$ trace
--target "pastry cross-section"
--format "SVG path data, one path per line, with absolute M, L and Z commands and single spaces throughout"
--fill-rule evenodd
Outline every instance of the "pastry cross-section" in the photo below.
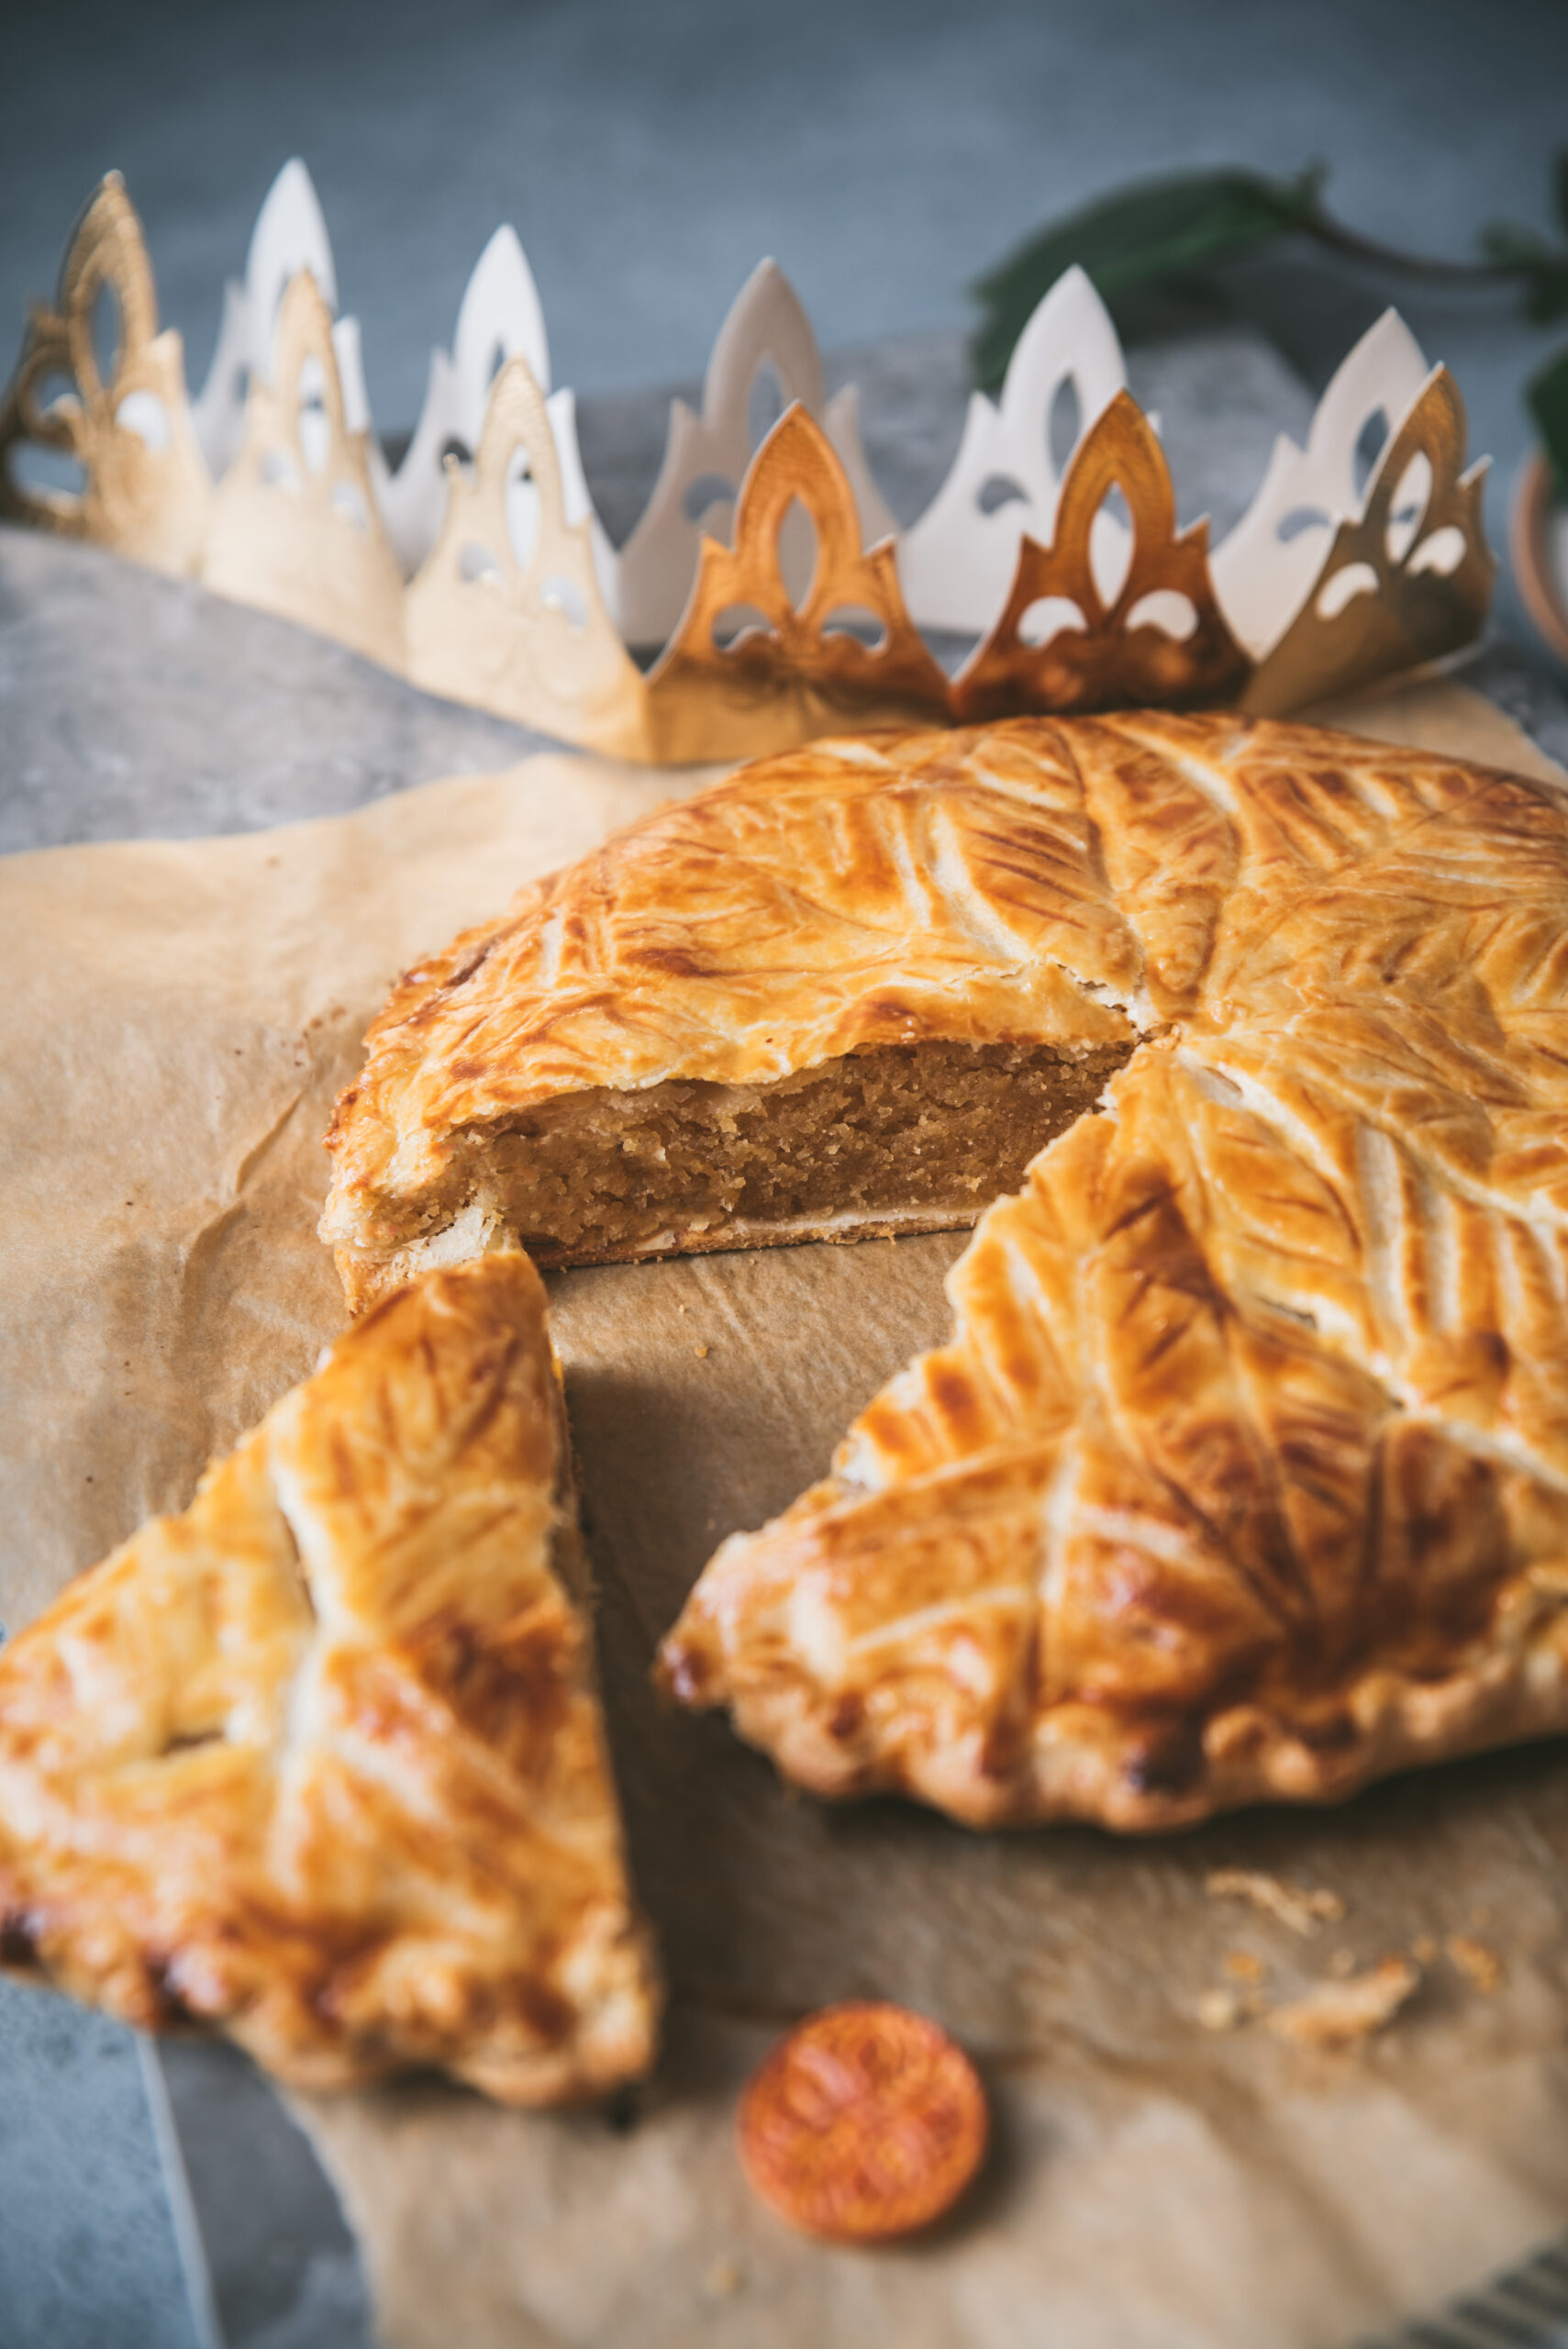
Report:
M 504 1237 L 548 1265 L 971 1224 L 998 1190 L 1015 1186 L 1040 1143 L 1091 1105 L 1199 947 L 1213 816 L 1194 828 L 1169 952 L 1150 964 L 1107 878 L 1094 811 L 1062 730 L 1030 726 L 823 745 L 766 762 L 634 825 L 407 974 L 371 1031 L 365 1070 L 341 1099 L 329 1140 L 336 1168 L 322 1225 L 356 1310 L 416 1268 L 466 1257 Z
M 634 1910 L 593 1671 L 563 1417 L 540 1280 L 523 1256 L 498 1253 L 393 1293 L 228 1456 L 209 1468 L 185 1514 L 151 1521 L 0 1652 L 0 1954 L 143 2028 L 189 2022 L 223 2028 L 279 2076 L 306 2088 L 362 2084 L 405 2066 L 439 2066 L 503 2100 L 534 2104 L 598 2090 L 647 2068 L 658 2000 L 647 1935 Z

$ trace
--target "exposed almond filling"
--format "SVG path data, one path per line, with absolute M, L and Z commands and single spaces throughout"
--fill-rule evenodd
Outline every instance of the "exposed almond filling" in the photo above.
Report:
M 1040 1044 L 931 1042 L 867 1050 L 762 1085 L 671 1080 L 636 1093 L 600 1087 L 560 1097 L 507 1123 L 463 1135 L 440 1222 L 474 1205 L 544 1265 L 722 1245 L 728 1233 L 741 1241 L 970 1224 L 1000 1191 L 1015 1188 L 1040 1147 L 1092 1106 L 1130 1051 L 1130 1043 L 1062 1051 Z

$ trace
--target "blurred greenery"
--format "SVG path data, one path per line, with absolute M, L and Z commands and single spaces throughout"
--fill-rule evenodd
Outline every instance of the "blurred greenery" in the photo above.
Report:
M 1533 377 L 1527 388 L 1528 400 L 1540 438 L 1551 462 L 1558 495 L 1568 499 L 1568 351 L 1564 351 Z
M 1481 231 L 1477 259 L 1436 259 L 1400 251 L 1347 228 L 1323 203 L 1327 170 L 1314 163 L 1293 178 L 1277 179 L 1243 168 L 1222 168 L 1176 173 L 1117 191 L 1040 229 L 974 285 L 983 316 L 973 346 L 975 380 L 989 392 L 999 390 L 1013 349 L 1040 300 L 1068 267 L 1078 263 L 1091 278 L 1114 315 L 1136 294 L 1210 281 L 1225 263 L 1289 238 L 1306 238 L 1351 262 L 1448 284 L 1514 285 L 1526 317 L 1542 325 L 1568 317 L 1568 148 L 1552 158 L 1552 206 L 1559 237 L 1506 223 L 1489 225 Z M 1533 377 L 1525 394 L 1562 489 L 1568 495 L 1568 351 Z

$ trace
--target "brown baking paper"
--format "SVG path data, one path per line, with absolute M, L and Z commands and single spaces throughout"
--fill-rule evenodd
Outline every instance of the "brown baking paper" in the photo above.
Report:
M 434 2081 L 299 2106 L 359 2232 L 387 2342 L 402 2349 L 660 2349 L 689 2344 L 1098 2349 L 1330 2349 L 1474 2282 L 1568 2220 L 1568 1745 L 1541 1746 L 1407 1777 L 1333 1813 L 1250 1813 L 1169 1841 L 1121 1842 L 1084 1829 L 979 1836 L 893 1802 L 830 1809 L 792 1794 L 722 1724 L 662 1709 L 647 1681 L 653 1646 L 718 1537 L 779 1508 L 823 1469 L 845 1422 L 910 1352 L 946 1334 L 941 1277 L 963 1241 L 945 1236 L 564 1273 L 550 1283 L 601 1602 L 602 1671 L 639 1887 L 661 1934 L 673 1994 L 666 2050 L 654 2081 L 610 2111 L 522 2116 Z M 308 1367 L 342 1317 L 333 1273 L 313 1233 L 327 1174 L 317 1138 L 394 971 L 541 872 L 690 782 L 551 755 L 499 776 L 436 784 L 348 817 L 237 840 L 61 849 L 0 863 L 0 999 L 5 1000 L 0 1320 L 8 1360 L 0 1616 L 14 1629 L 151 1509 L 183 1505 L 201 1466 Z M 980 2059 L 995 2102 L 995 2151 L 973 2199 L 930 2238 L 874 2254 L 821 2248 L 791 2235 L 748 2198 L 731 2150 L 736 2090 L 777 2029 L 816 2004 L 867 1993 L 902 1999 L 940 2019 Z M 1343 1965 L 1421 1946 L 1422 1987 L 1382 2039 L 1338 2055 L 1298 2049 L 1251 2021 L 1218 2034 L 1195 2020 L 1204 1994 L 1226 1986 L 1273 2005 Z M 1357 706 L 1362 729 L 1556 775 L 1509 722 L 1461 688 L 1431 684 Z M 1307 1935 L 1204 1886 L 1219 1867 L 1252 1868 L 1341 1896 L 1346 1913 Z M 1490 1992 L 1444 1949 L 1453 1934 L 1501 1960 Z

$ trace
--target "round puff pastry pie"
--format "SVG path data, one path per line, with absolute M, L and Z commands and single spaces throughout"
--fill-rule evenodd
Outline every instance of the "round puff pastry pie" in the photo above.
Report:
M 765 763 L 632 829 L 406 981 L 373 1032 L 367 1072 L 340 1107 L 327 1221 L 352 1298 L 414 1263 L 476 1250 L 507 1230 L 561 1260 L 965 1220 L 979 1203 L 965 1183 L 1029 1159 L 950 1278 L 955 1337 L 897 1377 L 851 1432 L 828 1477 L 773 1524 L 721 1547 L 662 1651 L 664 1683 L 685 1703 L 720 1706 L 793 1776 L 826 1795 L 903 1788 L 976 1824 L 1074 1817 L 1154 1829 L 1260 1798 L 1331 1798 L 1391 1768 L 1568 1725 L 1568 804 L 1501 774 L 1305 727 L 1140 714 L 814 747 Z
M 221 2026 L 281 2078 L 308 2089 L 363 2084 L 406 2065 L 439 2065 L 501 2100 L 530 2105 L 597 2090 L 647 2068 L 659 2004 L 647 1933 L 632 1909 L 584 1621 L 560 1576 L 581 1573 L 562 1414 L 539 1277 L 521 1255 L 495 1255 L 388 1297 L 228 1457 L 211 1465 L 183 1516 L 152 1520 L 0 1653 L 0 1957 L 144 2027 L 192 2021 Z

